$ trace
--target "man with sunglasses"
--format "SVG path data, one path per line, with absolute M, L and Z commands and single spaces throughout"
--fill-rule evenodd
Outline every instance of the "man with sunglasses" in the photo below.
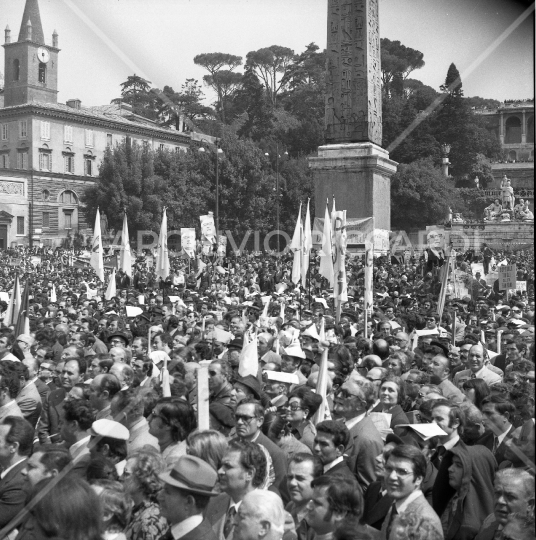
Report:
M 365 380 L 358 381 L 352 376 L 344 382 L 335 397 L 333 414 L 336 419 L 343 420 L 349 431 L 350 436 L 346 453 L 350 456 L 349 465 L 363 489 L 376 479 L 375 472 L 375 458 L 382 451 L 383 443 L 380 433 L 366 414 L 368 409 L 375 402 L 375 394 L 372 384 Z
M 285 453 L 270 439 L 262 433 L 261 428 L 264 422 L 265 410 L 263 406 L 257 400 L 250 398 L 246 398 L 238 405 L 234 416 L 236 424 L 236 435 L 239 440 L 244 441 L 255 442 L 264 448 L 267 452 L 272 462 L 275 478 L 273 483 L 270 487 L 272 491 L 277 491 L 287 472 L 287 462 Z

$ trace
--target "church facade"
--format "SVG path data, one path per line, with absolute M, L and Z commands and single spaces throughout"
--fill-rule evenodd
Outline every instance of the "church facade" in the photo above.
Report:
M 87 224 L 81 200 L 84 191 L 96 181 L 99 165 L 107 148 L 123 141 L 147 144 L 155 150 L 185 151 L 198 134 L 159 126 L 154 122 L 134 114 L 126 104 L 85 107 L 76 98 L 63 104 L 57 102 L 59 74 L 58 34 L 54 31 L 50 44 L 46 45 L 40 17 L 38 0 L 27 0 L 18 37 L 14 39 L 8 26 L 5 31 L 4 55 L 5 61 L 5 78 L 3 94 L 0 90 L 0 249 L 19 244 L 56 246 L 76 236 L 91 234 L 93 224 Z

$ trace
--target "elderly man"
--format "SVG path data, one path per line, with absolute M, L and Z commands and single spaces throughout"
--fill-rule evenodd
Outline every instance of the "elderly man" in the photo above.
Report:
M 534 477 L 526 471 L 514 468 L 499 470 L 496 475 L 494 484 L 495 504 L 495 508 L 494 513 L 490 515 L 485 519 L 479 532 L 474 540 L 492 540 L 503 537 L 501 532 L 504 528 L 509 518 L 512 514 L 527 515 L 534 512 L 535 500 L 535 484 Z
M 450 359 L 443 355 L 435 355 L 433 358 L 428 370 L 431 376 L 431 382 L 435 383 L 441 390 L 444 397 L 455 403 L 460 403 L 464 401 L 465 397 L 461 390 L 457 387 L 449 380 L 451 364 L 450 363 Z
M 110 375 L 114 375 L 119 381 L 121 386 L 120 390 L 122 391 L 126 390 L 131 386 L 134 375 L 134 371 L 129 365 L 115 362 L 112 366 L 109 371 Z
M 358 380 L 355 376 L 351 376 L 341 387 L 334 398 L 334 417 L 344 421 L 350 433 L 350 440 L 346 452 L 349 456 L 349 463 L 361 486 L 365 489 L 372 482 L 376 480 L 375 469 L 375 458 L 382 452 L 383 442 L 380 434 L 376 427 L 366 414 L 369 407 L 375 400 L 375 394 L 372 384 L 365 380 Z
M 281 540 L 283 536 L 285 520 L 285 514 L 281 500 L 276 494 L 269 492 L 265 492 L 253 491 L 245 496 L 238 512 L 235 529 L 233 536 L 233 540 Z
M 210 400 L 211 404 L 218 403 L 226 406 L 232 409 L 236 405 L 234 389 L 230 382 L 232 374 L 231 368 L 228 362 L 224 360 L 213 360 L 209 366 L 209 384 Z
M 214 469 L 202 460 L 193 456 L 182 456 L 178 460 L 172 470 L 161 474 L 160 477 L 163 482 L 164 486 L 158 497 L 162 514 L 167 520 L 170 525 L 170 530 L 160 540 L 216 540 L 216 536 L 213 531 L 210 523 L 203 515 L 211 498 L 217 495 L 214 489 L 218 477 Z
M 469 351 L 468 361 L 469 365 L 469 369 L 461 371 L 456 374 L 453 383 L 460 389 L 465 380 L 476 378 L 483 379 L 489 387 L 490 386 L 502 382 L 502 377 L 496 373 L 487 368 L 485 364 L 486 359 L 485 355 L 487 351 L 485 351 L 482 345 L 478 344 L 471 347 Z
M 121 389 L 120 383 L 117 377 L 111 374 L 98 374 L 92 381 L 89 386 L 89 400 L 92 407 L 96 412 L 96 420 L 106 418 L 112 421 L 111 404 L 113 398 Z

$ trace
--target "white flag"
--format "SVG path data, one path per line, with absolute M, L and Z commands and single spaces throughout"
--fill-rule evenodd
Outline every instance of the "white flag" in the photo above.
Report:
M 127 221 L 126 212 L 123 221 L 123 226 L 121 240 L 121 248 L 120 253 L 119 268 L 125 272 L 129 277 L 132 277 L 132 266 L 131 251 L 129 242 L 129 238 Z
M 94 269 L 99 279 L 104 283 L 104 275 L 103 252 L 102 239 L 101 235 L 100 212 L 98 208 L 97 210 L 95 221 L 93 240 L 92 247 L 92 251 L 90 260 L 90 264 Z
M 115 296 L 116 296 L 116 272 L 115 268 L 114 268 L 110 277 L 107 289 L 105 293 L 105 300 L 109 300 Z
M 245 336 L 243 348 L 240 354 L 238 372 L 241 377 L 246 377 L 248 374 L 257 377 L 259 366 L 258 362 L 257 339 L 256 333 L 250 342 L 247 342 L 246 336 Z
M 320 267 L 319 271 L 322 276 L 328 280 L 330 287 L 334 287 L 334 274 L 332 252 L 332 228 L 327 203 L 326 205 L 322 241 L 322 249 L 320 255 Z
M 156 275 L 164 280 L 170 275 L 170 268 L 168 248 L 167 217 L 166 208 L 164 208 L 157 250 L 155 265 L 155 271 Z
M 52 303 L 56 303 L 57 301 L 57 296 L 54 283 L 53 285 L 52 283 L 52 288 L 50 294 L 50 302 Z
M 372 313 L 373 303 L 373 244 L 370 242 L 365 242 L 365 288 L 364 307 L 370 317 Z
M 301 270 L 302 285 L 305 289 L 306 285 L 306 279 L 309 266 L 309 260 L 310 252 L 313 246 L 312 241 L 312 237 L 311 222 L 309 204 L 310 206 L 310 202 L 308 199 L 307 208 L 304 229 L 303 244 L 302 248 L 303 252 L 302 261 L 302 272 Z
M 297 285 L 301 278 L 301 274 L 302 266 L 301 262 L 302 256 L 303 231 L 303 227 L 301 219 L 301 202 L 297 221 L 295 229 L 290 248 L 294 253 L 294 259 L 291 279 L 293 283 Z

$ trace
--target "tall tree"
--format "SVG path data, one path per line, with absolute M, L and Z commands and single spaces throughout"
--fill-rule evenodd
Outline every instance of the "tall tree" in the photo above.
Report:
M 154 120 L 157 116 L 158 103 L 157 96 L 151 92 L 150 82 L 135 74 L 128 77 L 126 81 L 121 84 L 121 97 L 111 101 L 118 104 L 125 103 L 130 104 L 134 113 L 147 118 Z
M 277 45 L 274 45 L 269 47 L 249 52 L 246 57 L 246 66 L 254 69 L 260 80 L 263 82 L 273 108 L 277 107 L 277 99 L 279 93 L 288 81 L 288 69 L 294 58 L 294 51 L 289 48 Z
M 386 38 L 380 39 L 381 49 L 381 64 L 383 89 L 389 96 L 393 90 L 393 81 L 395 84 L 395 90 L 402 91 L 401 81 L 405 80 L 414 71 L 421 68 L 425 65 L 422 52 L 405 46 L 399 41 L 392 41 Z
M 220 115 L 221 121 L 225 123 L 225 104 L 233 90 L 235 90 L 240 82 L 241 76 L 233 71 L 242 64 L 242 57 L 226 53 L 215 52 L 217 53 L 204 53 L 194 57 L 194 63 L 205 68 L 210 73 L 203 77 L 204 82 L 215 91 L 217 97 L 216 108 Z

